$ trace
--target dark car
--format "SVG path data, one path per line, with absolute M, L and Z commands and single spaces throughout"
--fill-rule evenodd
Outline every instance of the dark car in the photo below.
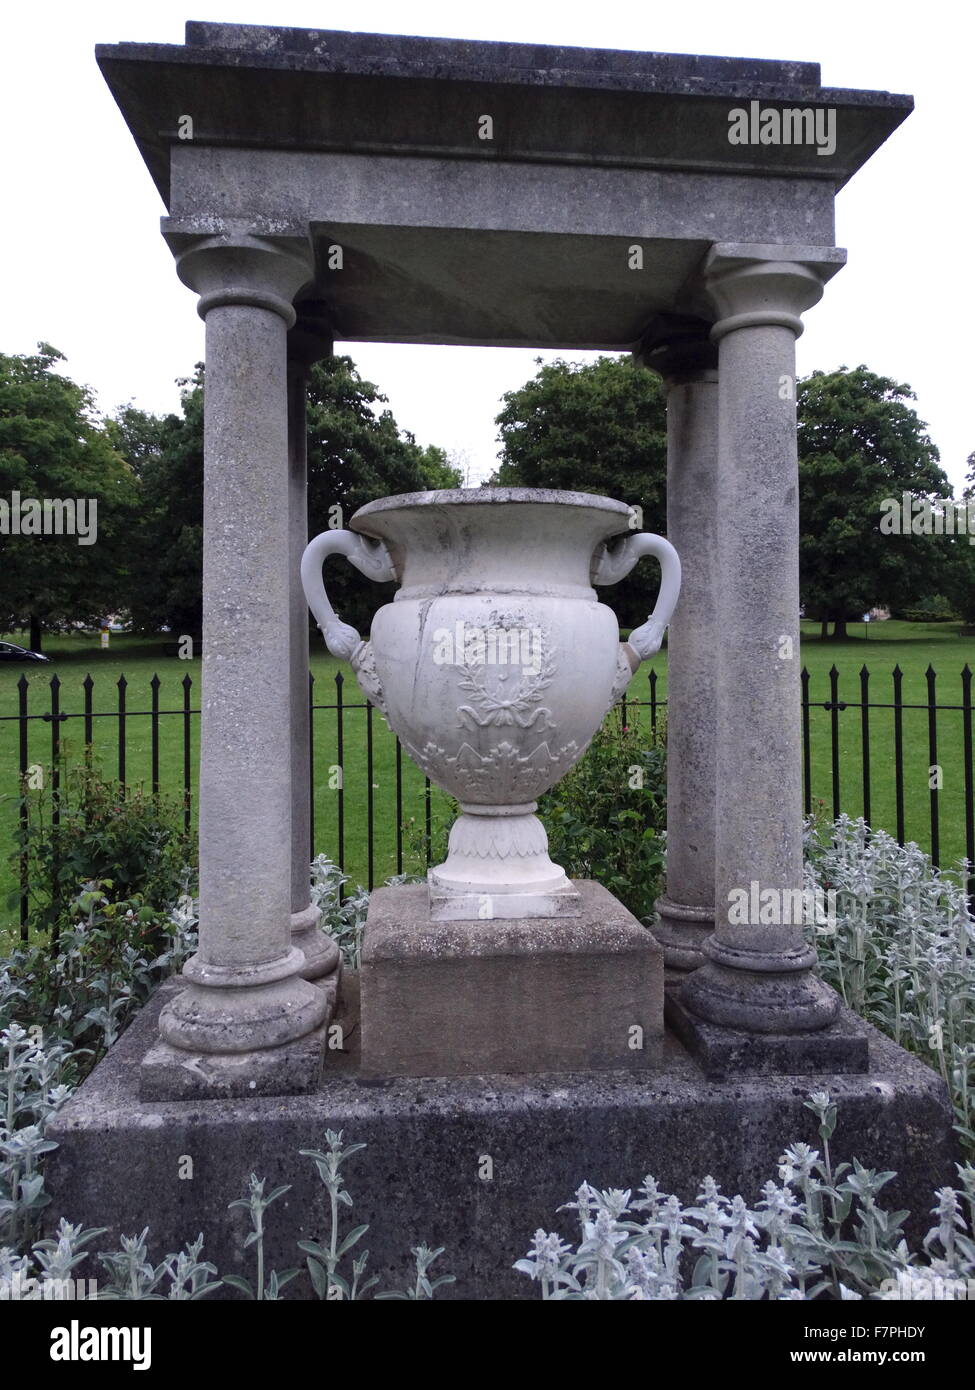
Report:
M 50 658 L 40 653 L 29 650 L 4 641 L 0 641 L 0 662 L 49 662 Z

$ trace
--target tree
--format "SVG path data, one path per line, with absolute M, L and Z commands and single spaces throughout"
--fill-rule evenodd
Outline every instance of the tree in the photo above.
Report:
M 162 450 L 162 440 L 165 424 L 163 417 L 156 416 L 137 407 L 131 401 L 118 409 L 115 416 L 105 421 L 105 430 L 116 451 L 124 458 L 137 478 L 142 478 L 147 467 L 157 460 Z
M 960 496 L 968 505 L 966 515 L 968 534 L 956 536 L 948 548 L 948 569 L 944 592 L 967 625 L 975 625 L 975 467 L 975 451 L 968 456 L 965 483 Z
M 975 626 L 975 545 L 969 544 L 970 538 L 961 536 L 950 543 L 948 568 L 943 590 L 956 611 L 967 625 Z
M 140 512 L 128 603 L 135 628 L 152 633 L 167 627 L 176 634 L 200 638 L 202 621 L 203 444 L 203 364 L 197 363 L 193 377 L 180 379 L 181 413 L 158 417 L 129 405 L 121 408 L 109 425 L 118 448 L 138 476 L 140 493 Z
M 72 622 L 96 623 L 123 604 L 131 555 L 129 544 L 136 500 L 135 478 L 97 420 L 91 392 L 53 369 L 65 356 L 46 343 L 39 343 L 37 355 L 0 356 L 0 495 L 4 524 L 0 530 L 0 621 L 9 629 L 28 621 L 32 648 L 41 648 L 43 626 L 63 626 Z M 25 507 L 38 504 L 37 519 L 27 523 Z
M 916 399 L 909 387 L 871 372 L 862 364 L 854 370 L 818 371 L 799 382 L 797 395 L 800 492 L 800 560 L 802 597 L 808 613 L 817 615 L 823 623 L 834 622 L 834 638 L 846 637 L 846 621 L 882 602 L 896 609 L 942 587 L 945 548 L 932 538 L 880 532 L 884 499 L 900 499 L 905 492 L 919 498 L 941 499 L 951 495 L 950 483 L 938 463 L 938 452 L 909 401 Z
M 315 533 L 333 524 L 338 507 L 345 525 L 357 508 L 379 497 L 412 491 L 459 486 L 462 478 L 449 464 L 444 450 L 436 446 L 419 447 L 409 432 L 401 433 L 390 410 L 374 408 L 388 401 L 374 384 L 361 378 L 350 356 L 334 356 L 315 364 L 309 376 L 307 416 L 310 532 Z
M 496 419 L 502 450 L 501 463 L 490 481 L 492 485 L 573 490 L 610 496 L 642 509 L 642 530 L 666 532 L 666 401 L 663 383 L 657 374 L 634 365 L 631 358 L 603 357 L 585 365 L 559 360 L 540 366 L 537 374 L 522 387 L 503 396 L 503 408 Z M 656 581 L 648 566 L 640 566 L 612 592 L 612 606 L 625 626 L 644 621 L 656 594 Z
M 350 356 L 333 356 L 315 364 L 309 376 L 307 417 L 308 435 L 309 530 L 310 536 L 335 525 L 346 526 L 355 510 L 369 501 L 388 495 L 461 486 L 460 472 L 450 466 L 445 451 L 437 446 L 419 447 L 410 432 L 401 433 L 391 411 L 381 408 L 388 400 L 373 383 L 361 378 Z M 330 600 L 345 620 L 360 628 L 367 627 L 375 610 L 393 597 L 396 585 L 375 585 L 347 564 L 329 564 L 327 579 Z
M 148 631 L 167 626 L 175 632 L 198 636 L 202 626 L 203 422 L 205 379 L 203 364 L 198 364 L 193 377 L 182 382 L 182 414 L 159 419 L 129 406 L 118 413 L 113 425 L 120 448 L 138 473 L 143 497 L 139 562 L 130 598 L 134 621 Z M 346 526 L 354 511 L 366 502 L 388 494 L 457 486 L 461 477 L 438 446 L 419 447 L 411 434 L 401 433 L 390 410 L 375 410 L 387 401 L 374 384 L 360 378 L 351 358 L 339 355 L 315 364 L 309 374 L 307 419 L 310 535 L 334 525 Z M 347 621 L 366 626 L 376 606 L 394 593 L 396 586 L 374 586 L 345 564 L 329 566 L 329 592 Z

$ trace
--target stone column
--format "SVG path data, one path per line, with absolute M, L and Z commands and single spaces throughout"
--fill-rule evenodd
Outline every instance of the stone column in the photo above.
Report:
M 200 294 L 199 311 L 206 324 L 202 723 L 200 762 L 200 945 L 182 972 L 190 983 L 161 1013 L 160 1034 L 173 1047 L 206 1054 L 252 1054 L 300 1039 L 326 1021 L 331 996 L 300 977 L 306 960 L 291 940 L 291 822 L 289 488 L 286 333 L 295 320 L 293 296 L 312 276 L 311 254 L 303 240 L 234 233 L 197 237 L 169 223 L 166 237 L 177 256 L 179 278 Z
M 333 341 L 326 308 L 320 301 L 308 300 L 296 304 L 297 321 L 288 333 L 289 528 L 290 628 L 290 656 L 292 819 L 291 923 L 293 944 L 302 951 L 305 963 L 301 973 L 305 979 L 319 979 L 334 972 L 339 962 L 339 946 L 319 929 L 320 911 L 310 901 L 311 815 L 309 765 L 310 735 L 309 692 L 309 613 L 300 578 L 300 564 L 308 539 L 307 506 L 307 446 L 306 401 L 308 373 L 313 363 L 332 353 Z
M 701 320 L 663 314 L 650 325 L 636 360 L 662 374 L 667 387 L 667 536 L 680 555 L 682 570 L 681 595 L 670 625 L 668 641 L 666 890 L 656 904 L 658 919 L 653 928 L 669 972 L 686 972 L 704 964 L 703 943 L 714 930 L 714 781 L 717 636 L 717 474 L 718 401 L 717 346 L 709 340 L 709 325 Z
M 837 1015 L 838 997 L 811 972 L 816 953 L 805 941 L 803 914 L 798 535 L 798 476 L 795 405 L 795 341 L 802 328 L 800 314 L 820 299 L 825 281 L 843 264 L 844 253 L 830 249 L 719 244 L 712 248 L 704 265 L 705 288 L 718 317 L 710 333 L 719 346 L 719 381 L 717 689 L 715 740 L 715 934 L 705 943 L 706 964 L 689 975 L 681 990 L 678 1030 L 711 1068 L 797 1072 L 863 1069 L 866 1041 L 830 1027 Z M 733 1033 L 748 1035 L 742 1046 L 735 1047 Z

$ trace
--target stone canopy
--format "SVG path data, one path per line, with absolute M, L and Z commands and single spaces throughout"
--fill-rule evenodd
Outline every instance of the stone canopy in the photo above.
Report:
M 169 241 L 245 223 L 253 231 L 310 237 L 315 254 L 314 293 L 327 299 L 333 332 L 344 340 L 626 350 L 638 344 L 649 322 L 660 312 L 701 313 L 695 272 L 713 242 L 832 247 L 834 195 L 913 109 L 910 96 L 821 86 L 819 64 L 378 35 L 190 22 L 185 45 L 124 44 L 97 47 L 97 59 L 170 214 Z M 834 110 L 836 147 L 828 154 L 814 144 L 732 144 L 728 115 L 755 102 L 762 110 Z M 330 263 L 334 246 L 342 248 L 341 272 Z

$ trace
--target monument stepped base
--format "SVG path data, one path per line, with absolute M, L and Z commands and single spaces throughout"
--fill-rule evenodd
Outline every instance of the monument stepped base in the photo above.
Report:
M 49 1128 L 60 1148 L 49 1156 L 50 1225 L 63 1215 L 73 1222 L 110 1227 L 95 1249 L 150 1225 L 150 1255 L 155 1261 L 204 1231 L 204 1254 L 225 1273 L 253 1274 L 253 1249 L 243 1251 L 247 1214 L 226 1204 L 245 1193 L 250 1172 L 292 1189 L 267 1212 L 267 1268 L 303 1265 L 296 1239 L 325 1237 L 325 1195 L 313 1161 L 298 1154 L 301 1148 L 323 1148 L 325 1129 L 343 1130 L 344 1141 L 368 1144 L 342 1168 L 355 1208 L 342 1208 L 343 1232 L 364 1221 L 371 1227 L 360 1244 L 383 1288 L 404 1287 L 413 1275 L 410 1247 L 422 1242 L 447 1248 L 434 1270 L 458 1276 L 438 1297 L 491 1300 L 537 1296 L 537 1286 L 511 1269 L 540 1226 L 577 1240 L 572 1213 L 556 1213 L 585 1178 L 598 1187 L 635 1187 L 651 1172 L 665 1190 L 690 1198 L 705 1173 L 754 1203 L 786 1143 L 801 1139 L 818 1147 L 815 1118 L 802 1104 L 810 1090 L 828 1088 L 839 1103 L 839 1123 L 831 1145 L 835 1159 L 857 1157 L 868 1166 L 898 1170 L 883 1195 L 888 1208 L 910 1208 L 910 1238 L 918 1242 L 929 1226 L 933 1189 L 955 1178 L 951 1111 L 939 1077 L 870 1028 L 871 1070 L 865 1075 L 740 1078 L 711 1082 L 671 1034 L 659 1070 L 365 1081 L 358 1076 L 357 979 L 346 974 L 338 1021 L 344 1021 L 347 1054 L 328 1053 L 321 1087 L 305 1095 L 158 1102 L 138 1099 L 140 1061 L 156 1040 L 156 1015 L 177 982 L 162 987 Z M 308 1296 L 307 1279 L 290 1285 L 288 1295 Z

